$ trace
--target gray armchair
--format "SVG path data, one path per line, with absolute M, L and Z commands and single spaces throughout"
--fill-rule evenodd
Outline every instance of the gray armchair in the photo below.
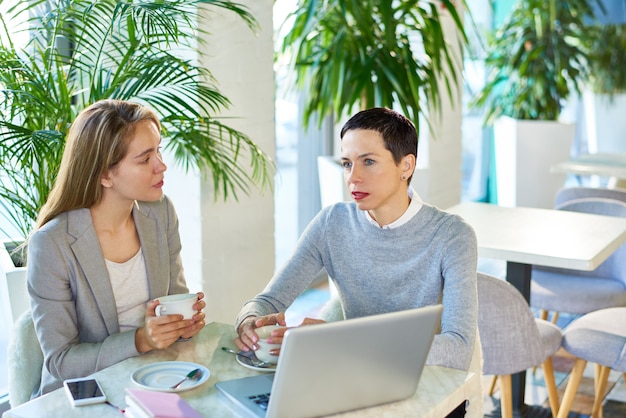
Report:
M 626 189 L 618 188 L 588 187 L 565 187 L 559 190 L 556 195 L 555 198 L 554 206 L 557 207 L 569 201 L 586 198 L 603 198 L 622 201 L 626 202 Z
M 563 347 L 576 358 L 563 398 L 557 418 L 567 418 L 585 368 L 588 362 L 594 363 L 599 367 L 596 369 L 595 396 L 591 417 L 602 416 L 601 411 L 603 399 L 606 389 L 610 369 L 623 372 L 626 380 L 626 308 L 609 308 L 587 314 L 575 320 L 566 328 L 563 338 Z
M 500 399 L 502 418 L 512 418 L 512 382 L 511 375 L 539 365 L 542 366 L 549 402 L 553 417 L 557 415 L 559 404 L 551 357 L 561 346 L 562 333 L 560 329 L 549 322 L 535 318 L 526 301 L 519 291 L 507 281 L 478 272 L 478 286 L 479 316 L 478 323 L 483 356 L 483 374 L 497 376 L 500 383 Z
M 15 322 L 7 350 L 8 376 L 9 402 L 12 409 L 30 400 L 33 395 L 38 391 L 41 380 L 44 358 L 35 330 L 30 310 L 26 310 Z
M 530 306 L 542 310 L 542 318 L 546 319 L 549 312 L 554 312 L 552 323 L 556 323 L 556 319 L 559 312 L 565 312 L 573 314 L 583 314 L 597 310 L 612 307 L 626 306 L 626 245 L 625 243 L 597 268 L 592 271 L 571 270 L 559 268 L 533 267 L 532 272 Z M 618 217 L 626 217 L 626 202 L 604 198 L 585 198 L 568 201 L 562 204 L 556 209 Z

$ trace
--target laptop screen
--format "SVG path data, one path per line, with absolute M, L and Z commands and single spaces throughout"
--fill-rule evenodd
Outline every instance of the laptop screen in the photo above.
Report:
M 434 335 L 440 323 L 442 306 L 436 305 L 427 307 L 329 323 L 292 328 L 286 333 L 275 374 L 266 374 L 217 383 L 216 387 L 238 405 L 247 409 L 252 416 L 266 417 L 309 417 L 332 414 L 404 399 L 415 393 Z M 254 397 L 271 392 L 266 411 Z

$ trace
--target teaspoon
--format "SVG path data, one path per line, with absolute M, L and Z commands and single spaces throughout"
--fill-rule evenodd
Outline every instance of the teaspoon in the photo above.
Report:
M 202 373 L 202 371 L 198 368 L 191 371 L 180 381 L 174 385 L 169 388 L 172 389 L 176 389 L 184 382 L 188 380 L 197 380 L 201 377 Z

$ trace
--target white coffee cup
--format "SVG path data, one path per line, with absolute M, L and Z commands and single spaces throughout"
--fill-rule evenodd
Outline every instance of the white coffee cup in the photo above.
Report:
M 273 325 L 262 326 L 254 330 L 259 337 L 257 344 L 259 348 L 255 352 L 256 357 L 260 360 L 266 362 L 274 364 L 278 362 L 278 356 L 270 354 L 270 351 L 276 348 L 280 348 L 282 344 L 270 344 L 265 341 L 271 336 L 272 331 L 277 329 L 286 328 L 285 326 Z
M 194 293 L 190 293 L 186 294 L 176 294 L 164 296 L 157 298 L 159 305 L 157 305 L 155 310 L 156 316 L 160 316 L 174 314 L 178 314 L 183 315 L 184 319 L 191 319 L 196 312 L 193 308 L 193 306 L 197 300 L 198 295 Z

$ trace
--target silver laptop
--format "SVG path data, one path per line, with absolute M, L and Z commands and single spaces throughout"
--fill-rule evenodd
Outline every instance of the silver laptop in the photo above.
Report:
M 291 418 L 323 416 L 405 399 L 413 395 L 416 391 L 435 332 L 439 329 L 442 305 L 426 307 L 317 325 L 305 326 L 291 329 L 286 332 L 275 373 L 269 373 L 216 383 L 216 387 L 232 401 L 238 411 L 253 417 L 287 417 Z M 258 401 L 269 395 L 269 402 Z

